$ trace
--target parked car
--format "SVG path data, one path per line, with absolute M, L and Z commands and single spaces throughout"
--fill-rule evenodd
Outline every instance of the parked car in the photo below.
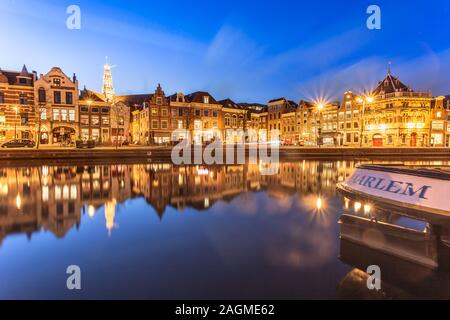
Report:
M 88 140 L 83 140 L 79 139 L 77 140 L 76 141 L 76 148 L 81 149 L 92 149 L 96 147 L 96 143 L 95 140 L 90 139 Z
M 31 148 L 35 147 L 35 142 L 31 140 L 27 139 L 16 139 L 4 143 L 0 146 L 3 148 Z

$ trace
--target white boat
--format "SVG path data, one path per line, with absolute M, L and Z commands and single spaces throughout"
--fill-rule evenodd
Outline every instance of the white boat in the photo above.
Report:
M 352 176 L 342 183 L 338 184 L 338 189 L 347 196 L 361 198 L 401 209 L 409 213 L 420 214 L 430 214 L 446 218 L 450 217 L 450 167 L 440 167 L 436 168 L 427 166 L 385 165 L 358 165 Z

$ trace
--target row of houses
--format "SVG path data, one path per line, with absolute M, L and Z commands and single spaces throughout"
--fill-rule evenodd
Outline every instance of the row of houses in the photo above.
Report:
M 159 84 L 153 93 L 146 94 L 119 96 L 114 94 L 110 67 L 106 64 L 102 94 L 85 88 L 80 91 L 76 75 L 69 77 L 58 67 L 52 68 L 47 74 L 38 76 L 36 72 L 29 73 L 25 65 L 20 72 L 0 70 L 0 142 L 16 139 L 32 139 L 43 145 L 73 144 L 76 139 L 93 140 L 104 145 L 127 142 L 141 145 L 166 144 L 189 137 L 193 143 L 205 143 L 217 139 L 235 142 L 265 142 L 271 140 L 278 140 L 287 145 L 316 145 L 361 147 L 376 146 L 409 147 L 422 146 L 450 146 L 450 96 L 433 97 L 431 92 L 415 91 L 403 83 L 389 71 L 384 79 L 372 90 L 363 94 L 357 94 L 350 91 L 346 92 L 341 102 L 305 101 L 295 102 L 286 98 L 273 99 L 266 104 L 250 103 L 237 103 L 230 99 L 216 100 L 209 92 L 177 93 L 167 96 Z M 227 134 L 230 130 L 235 130 L 232 135 Z M 248 135 L 239 135 L 244 131 Z
M 24 66 L 20 72 L 0 70 L 0 142 L 16 139 L 31 139 L 43 145 L 68 144 L 73 143 L 77 139 L 93 139 L 106 144 L 112 143 L 116 140 L 123 141 L 128 139 L 130 111 L 127 105 L 117 104 L 107 100 L 104 95 L 85 89 L 80 92 L 78 81 L 75 74 L 70 78 L 58 67 L 52 68 L 47 74 L 38 76 L 36 71 L 30 72 Z
M 164 143 L 178 140 L 185 137 L 173 135 L 175 129 L 184 129 L 194 143 L 201 143 L 219 137 L 225 141 L 231 137 L 227 135 L 227 130 L 232 129 L 253 133 L 246 136 L 231 136 L 232 142 L 262 142 L 277 140 L 286 145 L 372 147 L 425 147 L 429 146 L 442 147 L 450 147 L 450 96 L 433 97 L 432 93 L 413 90 L 391 74 L 390 69 L 385 78 L 372 90 L 363 94 L 357 94 L 351 91 L 345 93 L 342 102 L 316 102 L 301 100 L 297 103 L 285 98 L 270 100 L 267 105 L 244 103 L 236 103 L 230 99 L 218 101 L 208 92 L 197 92 L 187 95 L 179 93 L 166 97 L 160 86 L 140 106 L 132 112 L 131 136 L 134 143 L 143 144 Z

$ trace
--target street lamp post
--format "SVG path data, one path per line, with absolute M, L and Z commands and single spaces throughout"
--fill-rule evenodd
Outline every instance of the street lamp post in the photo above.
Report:
M 87 102 L 87 103 L 89 107 L 89 114 L 88 131 L 88 140 L 91 140 L 92 138 L 92 129 L 91 114 L 92 110 L 91 109 L 93 101 L 89 99 Z M 80 129 L 80 134 L 81 132 L 81 127 Z
M 16 105 L 14 108 L 15 114 L 15 124 L 14 135 L 14 139 L 17 139 L 17 118 L 19 109 Z

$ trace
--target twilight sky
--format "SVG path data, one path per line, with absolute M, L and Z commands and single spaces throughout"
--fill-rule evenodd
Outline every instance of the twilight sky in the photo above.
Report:
M 256 1 L 239 0 L 217 1 L 179 0 L 173 1 L 97 0 L 0 0 L 0 69 L 19 70 L 24 63 L 30 69 L 44 74 L 53 66 L 60 66 L 69 76 L 76 72 L 81 85 L 97 91 L 101 89 L 102 68 L 106 55 L 115 67 L 112 73 L 117 94 L 124 94 L 153 92 L 159 82 L 168 95 L 177 92 L 210 91 L 216 99 L 231 98 L 237 102 L 265 102 L 283 96 L 293 100 L 323 98 L 339 100 L 346 89 L 356 92 L 368 89 L 384 77 L 388 62 L 392 61 L 392 72 L 415 90 L 432 90 L 434 95 L 450 94 L 450 4 L 448 0 L 369 0 L 312 1 L 296 0 Z M 73 3 L 81 8 L 81 30 L 66 29 L 66 8 Z M 382 30 L 368 30 L 366 8 L 373 4 L 381 6 Z

